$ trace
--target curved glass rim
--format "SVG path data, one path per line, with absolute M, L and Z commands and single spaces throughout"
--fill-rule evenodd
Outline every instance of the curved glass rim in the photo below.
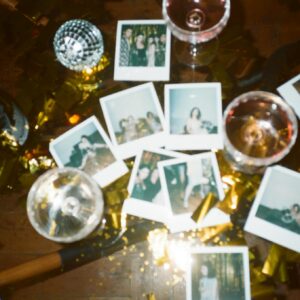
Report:
M 177 38 L 181 40 L 186 41 L 191 39 L 195 43 L 199 43 L 211 40 L 211 39 L 216 38 L 215 37 L 201 41 L 197 41 L 197 40 L 201 40 L 200 35 L 202 35 L 218 28 L 220 24 L 224 23 L 224 27 L 227 23 L 230 15 L 230 6 L 231 8 L 230 0 L 223 0 L 226 2 L 225 5 L 225 12 L 223 16 L 218 23 L 214 25 L 214 26 L 204 30 L 196 32 L 192 32 L 181 28 L 176 25 L 170 18 L 168 14 L 166 9 L 168 0 L 163 0 L 162 6 L 162 10 L 163 16 L 165 20 L 170 26 L 172 28 L 179 32 L 177 33 L 172 32 Z M 181 38 L 181 36 L 188 36 L 192 37 L 186 40 Z
M 63 168 L 56 168 L 49 170 L 40 176 L 33 184 L 28 194 L 27 199 L 27 203 L 26 207 L 27 209 L 27 215 L 32 226 L 39 234 L 48 239 L 56 242 L 65 243 L 69 243 L 78 241 L 84 238 L 90 234 L 97 226 L 100 222 L 102 218 L 104 210 L 104 203 L 102 193 L 96 182 L 88 175 L 84 172 L 78 169 L 70 167 L 65 167 Z M 39 225 L 35 219 L 34 219 L 30 203 L 34 195 L 42 182 L 48 177 L 56 173 L 58 174 L 68 172 L 70 171 L 78 174 L 88 180 L 91 184 L 93 192 L 95 192 L 95 199 L 100 199 L 103 201 L 96 201 L 96 206 L 94 212 L 95 217 L 96 217 L 94 221 L 90 223 L 88 228 L 85 227 L 72 236 L 67 237 L 63 237 L 51 236 L 41 229 Z
M 251 165 L 259 167 L 264 166 L 268 166 L 279 161 L 288 154 L 295 143 L 297 137 L 298 131 L 298 126 L 297 119 L 293 110 L 282 98 L 275 94 L 269 92 L 261 91 L 253 91 L 244 93 L 235 98 L 226 108 L 223 115 L 223 128 L 224 148 L 227 148 L 231 154 L 235 152 L 238 153 L 242 160 L 247 160 L 251 159 Z M 258 96 L 257 95 L 265 97 L 266 99 L 279 105 L 283 110 L 287 112 L 289 118 L 292 123 L 293 132 L 292 137 L 289 144 L 281 151 L 271 157 L 263 158 L 258 158 L 251 156 L 245 155 L 234 146 L 229 139 L 227 135 L 226 126 L 226 121 L 228 114 L 230 110 L 235 107 L 246 97 Z

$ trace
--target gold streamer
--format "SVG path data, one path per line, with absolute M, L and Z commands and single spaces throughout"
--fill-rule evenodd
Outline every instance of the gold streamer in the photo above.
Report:
M 266 299 L 270 299 L 270 296 L 275 294 L 275 287 L 272 285 L 258 284 L 256 284 L 251 286 L 251 294 L 252 298 Z M 272 297 L 271 299 L 273 299 Z M 267 298 L 264 298 L 265 297 Z
M 268 256 L 264 264 L 262 271 L 265 274 L 269 276 L 273 276 L 279 267 L 284 254 L 284 249 L 278 245 L 274 244 L 270 248 Z
M 218 201 L 217 196 L 216 198 L 215 194 L 210 192 L 207 195 L 195 211 L 191 217 L 195 222 L 199 224 L 204 218 L 207 214 L 211 208 L 213 208 Z
M 146 296 L 147 300 L 156 300 L 155 294 L 153 293 L 148 294 Z
M 233 228 L 233 224 L 230 222 L 231 223 L 227 223 L 216 226 L 202 228 L 198 233 L 198 235 L 200 239 L 203 243 L 207 242 L 213 239 L 219 235 L 223 232 L 230 230 Z

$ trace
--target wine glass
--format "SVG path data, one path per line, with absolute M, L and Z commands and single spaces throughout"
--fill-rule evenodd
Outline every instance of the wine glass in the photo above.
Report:
M 48 239 L 58 242 L 68 243 L 80 240 L 85 237 L 93 231 L 99 223 L 103 214 L 104 203 L 102 193 L 94 180 L 88 175 L 80 170 L 67 167 L 69 168 L 53 169 L 48 171 L 38 178 L 31 188 L 27 200 L 27 214 L 31 224 L 37 232 Z
M 287 103 L 277 95 L 268 92 L 260 91 L 253 91 L 241 95 L 234 99 L 228 106 L 224 112 L 223 120 L 224 136 L 224 156 L 234 169 L 250 174 L 263 173 L 266 167 L 279 161 L 289 153 L 296 140 L 298 129 L 298 125 L 296 117 L 293 111 Z
M 215 57 L 218 47 L 218 41 L 217 36 L 227 24 L 230 14 L 230 0 L 163 0 L 163 15 L 172 33 L 176 38 L 174 47 L 176 56 L 179 61 L 193 67 L 208 65 Z

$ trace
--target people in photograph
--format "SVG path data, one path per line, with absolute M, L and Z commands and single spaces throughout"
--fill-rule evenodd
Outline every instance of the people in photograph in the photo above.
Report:
M 197 107 L 193 107 L 190 113 L 190 115 L 186 123 L 184 130 L 186 134 L 207 134 L 208 132 L 204 126 L 203 125 L 201 117 L 201 112 L 199 108 Z
M 136 35 L 134 44 L 132 46 L 130 52 L 130 65 L 133 66 L 147 66 L 147 60 L 145 43 L 145 39 L 144 34 L 140 32 Z
M 158 66 L 163 66 L 165 65 L 165 61 L 166 43 L 166 34 L 164 33 L 160 35 L 158 44 L 156 48 L 156 60 L 155 65 Z
M 82 159 L 79 168 L 80 169 L 90 174 L 94 174 L 105 166 L 99 156 L 99 150 L 102 149 L 107 149 L 108 147 L 106 144 L 94 143 L 91 142 L 88 136 L 84 135 L 82 135 L 80 141 L 78 145 L 78 149 L 79 149 L 81 155 L 80 155 Z M 113 158 L 111 154 L 111 158 Z
M 185 188 L 183 204 L 184 208 L 188 208 L 190 196 L 194 188 L 195 187 L 200 185 L 200 196 L 202 200 L 205 196 L 204 191 L 201 185 L 208 184 L 209 182 L 208 178 L 204 177 L 203 174 L 202 163 L 198 163 L 194 161 L 190 161 L 188 162 L 187 163 L 187 171 L 188 182 Z
M 218 279 L 217 281 L 216 273 L 210 261 L 207 261 L 202 264 L 200 269 L 200 273 L 199 288 L 200 300 L 220 300 L 219 294 Z
M 148 111 L 146 115 L 146 122 L 148 126 L 150 133 L 154 133 L 158 132 L 162 130 L 162 127 L 159 118 L 150 111 Z
M 156 53 L 156 45 L 153 41 L 152 43 L 148 45 L 147 52 L 147 66 L 150 67 L 155 67 Z
M 282 209 L 272 208 L 265 206 L 261 204 L 258 209 L 256 215 L 256 216 L 274 224 L 281 227 L 286 229 L 297 233 L 300 234 L 300 205 L 296 203 L 289 208 Z
M 138 135 L 137 122 L 133 116 L 131 115 L 126 118 L 121 119 L 119 123 L 119 124 L 121 130 L 122 138 L 122 142 L 128 142 L 138 138 Z
M 134 197 L 145 200 L 151 202 L 153 201 L 155 197 L 158 193 L 160 189 L 159 174 L 157 168 L 151 169 L 150 165 L 141 165 L 137 173 L 134 191 L 133 190 Z
M 130 55 L 131 43 L 132 31 L 133 31 L 131 27 L 128 27 L 126 26 L 123 31 L 122 34 L 120 49 L 120 66 L 129 66 L 130 64 Z

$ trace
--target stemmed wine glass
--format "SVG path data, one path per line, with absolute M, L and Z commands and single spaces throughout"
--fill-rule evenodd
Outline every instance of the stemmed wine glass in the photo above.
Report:
M 174 47 L 176 57 L 179 61 L 192 67 L 204 66 L 210 63 L 215 57 L 218 47 L 218 41 L 217 36 L 227 24 L 230 14 L 230 0 L 163 0 L 163 7 L 162 11 L 165 20 L 172 33 L 176 38 Z
M 289 153 L 296 140 L 298 129 L 298 125 L 296 117 L 293 111 L 286 102 L 285 102 L 278 96 L 272 93 L 261 91 L 253 91 L 241 95 L 234 99 L 227 107 L 224 112 L 223 120 L 224 132 L 224 155 L 233 168 L 242 172 L 249 174 L 263 173 L 266 167 L 279 161 Z

